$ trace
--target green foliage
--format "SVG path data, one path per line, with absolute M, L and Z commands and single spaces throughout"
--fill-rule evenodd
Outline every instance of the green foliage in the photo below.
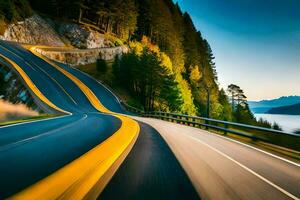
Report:
M 238 86 L 234 84 L 230 84 L 227 90 L 229 94 L 231 103 L 229 105 L 229 100 L 225 95 L 224 97 L 225 92 L 221 90 L 220 94 L 222 94 L 222 101 L 220 98 L 220 102 L 224 102 L 222 104 L 228 109 L 228 113 L 230 110 L 232 113 L 232 119 L 228 119 L 236 122 L 241 123 L 264 127 L 267 128 L 272 128 L 276 130 L 281 130 L 281 127 L 276 123 L 272 124 L 266 120 L 265 120 L 261 118 L 257 120 L 254 116 L 249 107 L 247 102 L 247 98 L 244 93 L 242 89 Z M 230 105 L 231 109 L 229 107 Z
M 33 14 L 30 6 L 27 0 L 0 0 L 0 18 L 3 20 L 9 22 L 7 23 L 16 22 L 14 21 L 22 20 L 27 17 Z
M 106 73 L 107 69 L 107 65 L 106 61 L 100 58 L 101 59 L 97 59 L 96 63 L 97 71 L 101 73 Z
M 278 130 L 282 131 L 282 129 L 279 125 L 279 123 L 278 125 L 275 121 L 272 126 L 272 127 L 274 130 Z
M 131 42 L 132 51 L 124 55 L 120 58 L 116 56 L 113 66 L 114 73 L 119 84 L 128 89 L 139 101 L 145 110 L 179 111 L 181 107 L 182 102 L 177 82 L 175 81 L 175 77 L 172 71 L 167 67 L 163 61 L 166 58 L 158 50 L 155 46 L 148 43 Z
M 184 104 L 182 106 L 181 113 L 192 115 L 196 115 L 196 109 L 193 100 L 194 100 L 193 97 L 190 87 L 187 81 L 183 79 L 182 75 L 178 73 L 176 75 L 176 80 L 179 84 L 179 89 L 181 93 Z
M 194 115 L 210 116 L 215 118 L 224 119 L 230 119 L 231 114 L 227 104 L 221 101 L 217 81 L 217 77 L 212 49 L 208 43 L 196 29 L 188 13 L 182 13 L 178 4 L 174 4 L 172 0 L 104 0 L 100 1 L 94 0 L 66 0 L 62 1 L 58 0 L 29 0 L 33 8 L 38 11 L 56 17 L 88 24 L 109 36 L 116 45 L 122 45 L 124 41 L 128 41 L 128 45 L 136 45 L 136 48 L 132 48 L 134 52 L 117 59 L 113 67 L 113 71 L 118 80 L 128 79 L 123 85 L 136 92 L 138 86 L 140 91 L 148 91 L 148 88 L 144 89 L 146 83 L 140 80 L 146 77 L 146 66 L 152 64 L 168 70 L 165 72 L 158 72 L 166 75 L 167 80 L 171 80 L 175 79 L 177 86 L 172 85 L 173 81 L 169 82 L 170 88 L 164 87 L 165 92 L 171 88 L 176 88 L 175 94 L 179 93 L 182 103 L 180 108 L 173 103 L 171 97 L 163 97 L 157 96 L 155 100 L 141 100 L 149 94 L 139 94 L 138 97 L 143 104 L 148 104 L 144 101 L 150 101 L 153 105 L 145 105 L 148 109 L 152 108 L 177 110 L 179 112 Z M 148 67 L 150 74 L 153 71 L 158 74 L 156 67 Z M 13 7 L 7 14 L 9 16 L 15 15 Z M 133 39 L 141 41 L 141 44 L 132 44 Z M 155 104 L 156 101 L 163 101 L 162 99 L 168 100 L 162 104 Z M 17 2 L 17 0 L 10 0 L 6 1 L 2 0 L 2 2 Z M 151 96 L 161 94 L 156 92 Z M 167 85 L 168 81 L 161 84 Z M 19 0 L 22 2 L 27 0 Z M 147 36 L 146 40 L 143 36 Z M 100 66 L 99 71 L 102 70 Z
M 195 28 L 193 23 L 188 14 L 181 11 L 178 4 L 174 4 L 172 0 L 104 0 L 100 1 L 94 0 L 66 0 L 62 1 L 58 0 L 29 0 L 33 8 L 38 11 L 57 18 L 63 18 L 67 20 L 78 21 L 107 34 L 116 45 L 122 45 L 124 41 L 128 41 L 128 45 L 134 39 L 148 45 L 148 48 L 156 55 L 161 66 L 166 67 L 173 75 L 171 79 L 175 79 L 178 84 L 178 89 L 184 104 L 178 112 L 194 115 L 200 115 L 208 111 L 214 117 L 222 118 L 223 109 L 221 105 L 218 101 L 218 87 L 212 51 L 208 43 Z M 128 54 L 128 58 L 124 57 L 124 64 L 131 63 L 134 57 Z M 147 41 L 142 41 L 144 35 L 148 37 Z M 132 85 L 131 79 L 128 83 Z M 143 54 L 140 50 L 139 54 Z
M 232 108 L 229 102 L 229 101 L 228 97 L 223 89 L 221 89 L 219 93 L 219 101 L 221 105 L 221 108 L 220 115 L 219 119 L 227 121 L 232 121 Z
M 87 0 L 42 0 L 30 0 L 31 3 L 34 9 L 52 16 L 71 20 L 75 20 L 81 23 L 89 24 L 96 28 L 102 32 L 107 33 L 114 34 L 123 40 L 128 40 L 134 32 L 136 28 L 137 14 L 137 8 L 134 0 L 104 0 L 100 1 L 94 0 L 87 1 Z M 121 42 L 117 40 L 116 41 L 119 45 Z
M 257 122 L 254 116 L 251 112 L 248 105 L 247 101 L 247 97 L 245 95 L 243 91 L 239 86 L 232 84 L 230 84 L 227 90 L 230 96 L 231 102 L 232 112 L 234 121 L 241 123 L 256 125 Z

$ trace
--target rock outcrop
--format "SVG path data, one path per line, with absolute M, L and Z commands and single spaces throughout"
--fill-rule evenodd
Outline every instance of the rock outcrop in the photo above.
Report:
M 61 23 L 59 26 L 59 31 L 58 29 L 59 34 L 69 40 L 71 45 L 77 48 L 83 49 L 98 48 L 111 47 L 112 43 L 107 39 L 106 39 L 104 35 L 99 33 L 99 32 L 89 29 L 83 26 L 79 26 L 78 24 L 66 23 Z
M 129 51 L 127 46 L 120 46 L 118 47 L 105 48 L 87 49 L 81 49 L 67 50 L 63 51 L 56 49 L 51 50 L 51 48 L 44 49 L 38 48 L 35 50 L 39 53 L 49 58 L 50 59 L 63 63 L 71 65 L 82 65 L 96 62 L 96 60 L 100 58 L 106 60 L 113 60 L 116 55 L 120 55 Z
M 37 15 L 33 15 L 33 16 L 28 18 L 23 21 L 8 25 L 8 26 L 4 33 L 0 38 L 0 39 L 22 43 L 31 44 L 35 44 L 51 46 L 65 46 L 65 45 L 51 25 L 45 20 L 39 16 Z
M 127 52 L 128 48 L 125 46 L 115 46 L 113 42 L 108 39 L 102 34 L 85 26 L 76 24 L 57 21 L 50 19 L 44 19 L 38 15 L 34 15 L 28 18 L 23 21 L 9 25 L 2 36 L 0 34 L 0 39 L 28 44 L 51 46 L 56 48 L 47 48 L 37 49 L 38 52 L 47 57 L 56 61 L 73 65 L 82 65 L 96 62 L 97 59 L 101 58 L 105 60 L 111 60 L 116 56 Z M 57 48 L 60 47 L 65 47 L 68 44 L 76 48 Z

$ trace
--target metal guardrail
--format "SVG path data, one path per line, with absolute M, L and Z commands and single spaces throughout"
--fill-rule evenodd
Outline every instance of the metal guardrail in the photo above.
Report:
M 155 118 L 167 121 L 199 128 L 213 130 L 220 132 L 224 134 L 231 134 L 244 137 L 249 138 L 255 141 L 261 141 L 277 145 L 283 147 L 298 151 L 300 151 L 300 134 L 289 133 L 277 130 L 238 123 L 219 120 L 208 118 L 172 113 L 160 112 L 161 111 L 152 112 L 146 112 L 123 103 L 124 107 L 129 111 L 136 114 L 144 117 L 148 117 Z
M 125 109 L 133 114 L 137 114 L 137 115 L 145 117 L 146 116 L 146 112 L 142 110 L 129 105 L 122 101 L 120 101 L 121 103 L 125 108 Z

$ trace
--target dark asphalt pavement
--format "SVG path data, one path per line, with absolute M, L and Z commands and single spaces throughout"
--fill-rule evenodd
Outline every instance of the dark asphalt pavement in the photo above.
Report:
M 112 111 L 117 113 L 128 114 L 130 113 L 121 105 L 119 100 L 110 90 L 100 83 L 86 74 L 82 72 L 75 68 L 70 67 L 64 64 L 58 63 L 59 65 L 60 66 L 78 78 L 93 91 L 96 96 L 100 99 L 101 99 L 101 103 L 107 108 Z
M 105 140 L 115 132 L 121 126 L 121 121 L 114 117 L 99 113 L 91 104 L 81 90 L 68 78 L 52 66 L 16 44 L 0 41 L 0 53 L 17 63 L 23 69 L 38 88 L 49 100 L 62 109 L 73 113 L 73 115 L 39 122 L 28 123 L 5 127 L 0 127 L 0 172 L 1 176 L 0 183 L 0 198 L 6 197 L 13 194 L 43 178 L 77 158 Z
M 199 199 L 198 195 L 185 172 L 168 146 L 157 131 L 147 124 L 140 123 L 141 131 L 136 143 L 133 148 L 112 179 L 101 194 L 99 199 L 109 200 L 114 199 L 137 200 L 142 199 L 146 200 L 159 199 L 189 199 L 187 200 Z
M 121 121 L 115 117 L 99 113 L 91 104 L 79 87 L 58 70 L 45 61 L 39 58 L 15 43 L 0 41 L 0 53 L 12 60 L 20 66 L 43 94 L 53 103 L 60 108 L 74 114 L 69 116 L 38 122 L 28 123 L 0 128 L 0 198 L 5 198 L 25 188 L 49 175 L 85 153 L 112 135 L 121 125 Z M 151 127 L 142 124 L 140 136 L 129 155 L 105 190 L 103 197 L 119 197 L 123 194 L 123 199 L 136 198 L 149 199 L 153 197 L 168 199 L 197 199 L 198 195 L 176 158 L 159 134 Z M 112 111 L 127 114 L 116 97 L 105 87 L 87 75 L 65 65 L 60 65 L 65 69 L 77 77 L 91 89 L 105 107 Z M 117 196 L 114 191 L 120 191 Z M 126 179 L 122 179 L 126 173 Z
M 30 127 L 26 127 L 31 131 L 27 131 L 23 134 L 21 134 L 27 125 L 18 125 L 18 130 L 10 131 L 10 129 L 16 129 L 15 127 L 3 128 L 0 129 L 0 136 L 4 131 L 10 132 L 10 139 L 12 137 L 15 142 L 7 143 L 3 146 L 0 146 L 0 172 L 1 176 L 0 183 L 0 199 L 13 194 L 47 176 L 80 156 L 105 140 L 117 130 L 121 124 L 119 120 L 111 116 L 99 114 L 91 114 L 87 115 L 79 114 L 78 115 L 65 117 L 60 119 L 47 121 L 51 128 L 52 124 L 65 123 L 56 121 L 68 121 L 68 118 L 76 118 L 64 124 L 52 129 L 40 131 L 41 130 L 33 131 Z M 40 124 L 36 122 L 32 127 L 39 127 Z

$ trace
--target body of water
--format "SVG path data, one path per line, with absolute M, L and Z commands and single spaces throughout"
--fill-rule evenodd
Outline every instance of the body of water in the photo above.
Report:
M 283 131 L 288 132 L 293 132 L 300 129 L 300 115 L 288 115 L 270 114 L 254 114 L 257 119 L 262 118 L 272 123 L 277 122 L 275 123 L 279 124 Z

